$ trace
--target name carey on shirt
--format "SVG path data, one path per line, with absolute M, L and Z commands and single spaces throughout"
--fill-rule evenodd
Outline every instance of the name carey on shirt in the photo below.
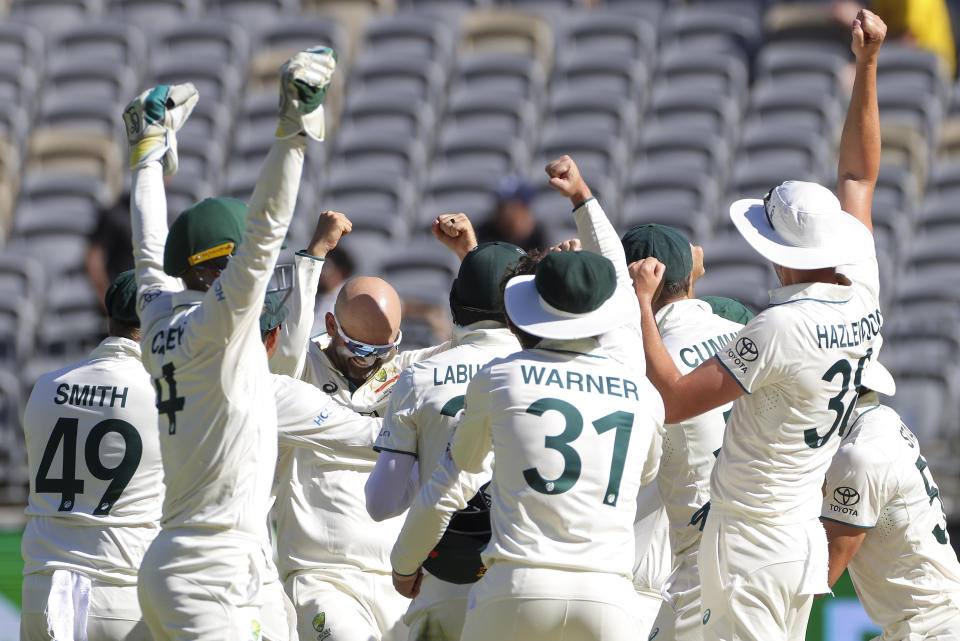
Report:
M 822 349 L 854 347 L 879 335 L 883 322 L 883 317 L 878 307 L 875 311 L 857 321 L 845 324 L 816 325 L 816 338 L 818 347 Z

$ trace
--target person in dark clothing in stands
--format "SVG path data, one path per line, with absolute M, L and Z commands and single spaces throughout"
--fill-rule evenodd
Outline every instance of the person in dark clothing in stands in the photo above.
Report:
M 536 221 L 534 212 L 531 206 L 535 195 L 534 188 L 515 175 L 509 175 L 502 178 L 495 190 L 496 205 L 488 219 L 476 228 L 478 239 L 480 243 L 498 241 L 509 242 L 528 251 L 534 249 L 546 249 L 549 245 L 543 226 Z
M 89 238 L 89 242 L 84 259 L 84 267 L 99 301 L 103 301 L 106 291 L 110 284 L 120 273 L 133 268 L 133 258 L 131 240 L 131 230 L 129 206 L 130 196 L 129 191 L 124 191 L 113 204 L 102 208 L 99 213 L 97 223 Z

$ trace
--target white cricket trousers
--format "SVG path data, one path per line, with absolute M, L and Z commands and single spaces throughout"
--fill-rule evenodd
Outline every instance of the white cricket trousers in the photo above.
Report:
M 225 533 L 205 533 L 194 530 L 186 532 L 179 529 L 172 533 L 163 530 L 151 544 L 144 557 L 139 574 L 139 597 L 145 620 L 155 641 L 214 641 L 261 640 L 261 585 L 267 569 L 261 542 Z
M 462 635 L 470 591 L 475 584 L 455 584 L 441 580 L 425 571 L 419 595 L 412 601 L 407 602 L 409 606 L 403 619 L 409 630 L 408 641 L 459 641 Z
M 830 592 L 827 583 L 827 543 L 825 533 L 819 519 L 787 525 L 771 525 L 713 509 L 709 515 L 701 540 L 698 559 L 701 583 L 701 628 L 704 641 L 803 641 L 814 594 Z
M 89 641 L 152 641 L 151 636 L 143 620 L 138 598 L 136 585 L 123 586 L 92 580 L 86 619 L 86 636 Z M 52 575 L 44 573 L 24 576 L 22 587 L 22 607 L 20 627 L 20 641 L 52 641 L 53 637 L 50 633 L 49 607 L 56 609 L 56 605 L 50 603 Z
M 641 588 L 633 584 L 638 598 L 636 608 L 633 613 L 634 618 L 638 623 L 640 630 L 642 634 L 649 635 L 654 629 L 655 622 L 665 603 L 663 598 L 659 593 L 655 593 L 651 590 L 646 588 Z M 640 640 L 647 639 L 645 636 Z
M 401 620 L 410 601 L 394 590 L 391 575 L 364 571 L 358 568 L 332 567 L 304 571 L 288 576 L 284 587 L 292 602 L 296 612 L 297 626 L 300 641 L 407 641 L 407 629 Z
M 629 578 L 613 574 L 526 567 L 518 564 L 498 561 L 488 565 L 488 572 L 472 589 L 461 641 L 636 641 L 641 638 L 640 623 L 635 615 L 639 598 Z
M 698 564 L 698 546 L 695 546 L 680 557 L 678 564 L 664 586 L 664 590 L 671 599 L 664 601 L 650 632 L 649 641 L 698 641 L 702 640 L 701 625 L 700 578 Z
M 279 576 L 273 571 L 267 571 L 272 577 L 266 581 L 262 587 L 261 626 L 263 641 L 298 641 L 296 612 L 292 603 L 279 580 Z

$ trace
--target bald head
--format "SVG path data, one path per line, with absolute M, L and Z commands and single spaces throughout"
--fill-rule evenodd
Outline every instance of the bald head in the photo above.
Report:
M 396 338 L 401 322 L 401 303 L 397 292 L 383 279 L 372 277 L 357 277 L 347 281 L 340 290 L 335 305 L 334 312 L 343 332 L 352 339 L 373 345 L 384 345 L 392 343 Z

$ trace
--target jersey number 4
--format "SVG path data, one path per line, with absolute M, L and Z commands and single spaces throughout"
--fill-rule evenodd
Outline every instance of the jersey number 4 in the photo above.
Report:
M 522 475 L 532 489 L 543 494 L 551 495 L 560 494 L 570 490 L 579 479 L 581 471 L 581 459 L 577 451 L 569 444 L 581 435 L 583 427 L 583 416 L 571 403 L 555 398 L 545 398 L 534 402 L 525 411 L 538 417 L 548 411 L 557 411 L 565 418 L 565 429 L 560 435 L 545 436 L 545 447 L 559 452 L 564 459 L 564 467 L 560 476 L 551 480 L 544 479 L 535 466 L 524 470 Z M 616 506 L 634 418 L 632 413 L 617 411 L 591 422 L 597 433 L 602 434 L 610 430 L 616 430 L 609 479 L 603 501 L 605 505 Z
M 118 419 L 106 419 L 96 424 L 89 433 L 84 448 L 84 456 L 87 468 L 95 478 L 111 482 L 92 514 L 96 515 L 107 515 L 135 473 L 142 456 L 142 440 L 135 427 L 129 423 Z M 35 481 L 35 488 L 37 493 L 59 493 L 61 497 L 59 511 L 70 511 L 74 510 L 76 494 L 84 492 L 84 480 L 76 478 L 76 469 L 78 418 L 60 418 L 55 425 L 43 453 Z M 100 447 L 104 438 L 111 433 L 119 434 L 124 440 L 124 454 L 119 464 L 112 468 L 106 467 L 100 459 Z M 63 444 L 61 478 L 50 478 L 50 469 L 61 443 Z

